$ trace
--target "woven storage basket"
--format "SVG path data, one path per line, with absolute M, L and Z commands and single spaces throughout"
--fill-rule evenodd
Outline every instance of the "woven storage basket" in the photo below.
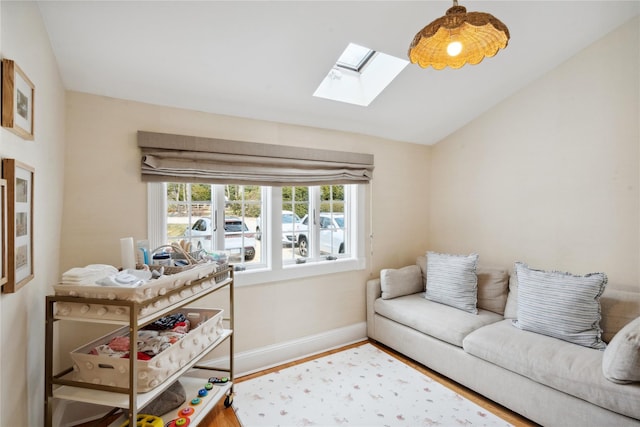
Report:
M 231 275 L 227 272 L 226 274 L 223 274 L 216 276 L 215 281 L 217 283 L 223 282 L 223 281 L 227 280 L 230 276 Z M 220 272 L 225 270 L 229 268 L 229 264 L 227 263 L 217 263 L 216 272 Z
M 199 258 L 203 251 L 190 252 L 186 252 L 183 248 L 175 244 L 170 245 L 163 245 L 155 249 L 151 254 L 151 259 L 153 259 L 153 255 L 157 254 L 167 248 L 172 249 L 169 253 L 171 260 L 177 259 L 182 260 L 186 260 L 187 264 L 183 266 L 150 265 L 149 268 L 153 271 L 158 271 L 163 270 L 163 273 L 167 275 L 175 274 L 192 268 L 198 264 L 204 262 L 204 261 Z
M 180 340 L 149 360 L 137 360 L 137 393 L 149 391 L 156 387 L 213 344 L 223 334 L 223 309 L 183 308 L 173 311 L 183 313 L 189 318 L 195 314 L 200 321 Z M 121 358 L 89 354 L 92 349 L 101 344 L 107 344 L 114 336 L 123 336 L 129 334 L 126 326 L 74 350 L 70 354 L 73 364 L 73 379 L 77 381 L 119 387 L 128 387 L 130 362 L 128 358 Z

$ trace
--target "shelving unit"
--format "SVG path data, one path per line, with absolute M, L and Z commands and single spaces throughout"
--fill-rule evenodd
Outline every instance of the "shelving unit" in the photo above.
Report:
M 146 300 L 142 303 L 130 301 L 55 295 L 46 296 L 45 365 L 45 426 L 53 427 L 53 400 L 57 399 L 87 403 L 121 409 L 123 414 L 113 425 L 118 426 L 128 419 L 135 420 L 139 410 L 155 399 L 178 379 L 186 391 L 186 401 L 184 406 L 188 405 L 192 397 L 198 397 L 198 392 L 215 372 L 225 373 L 231 380 L 227 383 L 215 386 L 201 403 L 192 407 L 196 410 L 189 418 L 192 425 L 197 425 L 217 403 L 224 397 L 226 407 L 231 406 L 233 398 L 233 383 L 234 347 L 233 343 L 234 313 L 234 279 L 232 266 L 220 271 L 214 272 L 179 288 L 168 291 L 162 295 Z M 91 323 L 104 323 L 128 327 L 129 337 L 136 337 L 138 330 L 173 311 L 224 288 L 229 288 L 229 308 L 223 320 L 228 325 L 217 338 L 159 385 L 151 390 L 143 393 L 138 392 L 137 381 L 138 377 L 137 358 L 133 357 L 129 358 L 129 387 L 120 387 L 77 381 L 70 378 L 74 368 L 70 367 L 58 373 L 53 373 L 53 360 L 54 322 L 69 320 Z M 125 320 L 111 320 L 91 318 L 79 316 L 56 316 L 55 304 L 66 303 L 99 304 L 105 306 L 114 306 L 124 309 L 128 308 L 129 318 Z M 207 354 L 228 339 L 229 341 L 229 367 L 224 368 L 197 365 Z M 141 307 L 160 301 L 171 300 L 171 296 L 180 295 L 191 288 L 199 291 L 151 314 L 140 316 Z M 178 417 L 178 409 L 166 415 L 165 424 Z M 136 340 L 130 340 L 129 354 L 137 354 Z M 215 280 L 214 286 L 200 290 L 202 283 Z

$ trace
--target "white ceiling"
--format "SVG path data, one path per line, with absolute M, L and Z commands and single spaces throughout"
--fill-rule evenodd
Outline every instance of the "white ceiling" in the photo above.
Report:
M 510 28 L 511 39 L 507 48 L 476 66 L 436 71 L 411 64 L 366 108 L 313 97 L 313 93 L 348 43 L 352 42 L 403 58 L 415 33 L 451 7 L 451 1 L 237 1 L 41 1 L 39 5 L 66 88 L 70 90 L 200 111 L 354 132 L 421 144 L 433 144 L 454 131 L 639 13 L 640 1 L 459 1 L 467 10 L 491 13 Z

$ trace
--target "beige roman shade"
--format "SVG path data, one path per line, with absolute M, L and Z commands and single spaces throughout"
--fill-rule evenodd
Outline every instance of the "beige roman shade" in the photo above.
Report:
M 365 154 L 229 140 L 138 131 L 138 144 L 142 153 L 141 168 L 142 180 L 146 182 L 191 182 L 221 184 L 236 184 L 274 186 L 346 184 L 368 183 L 371 179 L 374 166 L 372 154 Z

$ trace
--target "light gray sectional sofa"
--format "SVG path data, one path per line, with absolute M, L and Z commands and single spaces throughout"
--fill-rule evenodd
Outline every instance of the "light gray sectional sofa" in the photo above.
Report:
M 380 279 L 368 280 L 366 287 L 367 320 L 368 336 L 541 425 L 565 427 L 570 426 L 640 426 L 640 292 L 619 291 L 607 286 L 599 299 L 601 338 L 608 344 L 606 349 L 594 349 L 543 334 L 520 329 L 513 324 L 518 315 L 518 276 L 505 270 L 477 267 L 477 314 L 424 298 L 428 274 L 426 257 L 418 257 L 416 266 L 382 270 Z

